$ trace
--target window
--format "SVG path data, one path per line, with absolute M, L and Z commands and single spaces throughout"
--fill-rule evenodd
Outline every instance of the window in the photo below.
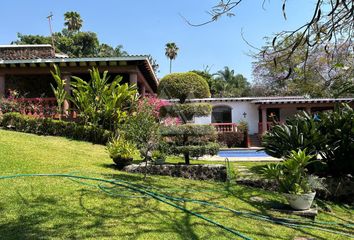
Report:
M 218 107 L 214 107 L 212 113 L 212 123 L 232 123 L 232 111 L 231 107 L 225 106 L 216 106 Z

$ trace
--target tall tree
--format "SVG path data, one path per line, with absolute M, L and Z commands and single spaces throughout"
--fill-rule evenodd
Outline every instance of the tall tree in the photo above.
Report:
M 177 46 L 174 42 L 170 42 L 165 45 L 165 55 L 169 58 L 170 62 L 170 74 L 172 71 L 172 60 L 174 60 L 177 56 L 177 55 L 179 48 Z
M 76 32 L 80 31 L 81 28 L 83 24 L 83 20 L 81 18 L 80 14 L 77 12 L 73 11 L 69 11 L 64 14 L 65 23 L 63 24 L 68 27 L 66 28 L 70 31 L 76 31 Z

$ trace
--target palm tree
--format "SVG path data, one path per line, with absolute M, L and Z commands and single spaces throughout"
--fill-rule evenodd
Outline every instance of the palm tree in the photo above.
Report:
M 179 49 L 175 43 L 171 42 L 165 45 L 165 54 L 170 60 L 170 72 L 171 74 L 172 66 L 172 60 L 173 60 L 177 57 L 177 53 Z
M 242 94 L 246 94 L 246 92 L 250 87 L 250 85 L 246 78 L 241 74 L 236 74 L 235 76 L 235 71 L 230 69 L 229 67 L 225 66 L 223 70 L 218 71 L 215 75 L 216 75 L 214 87 L 216 87 L 218 92 L 222 95 L 221 96 L 227 97 L 228 96 L 232 97 L 241 96 Z
M 70 11 L 71 12 L 66 12 L 64 15 L 65 22 L 64 25 L 67 26 L 68 30 L 71 31 L 79 31 L 81 28 L 83 24 L 83 20 L 82 20 L 80 15 L 78 12 Z

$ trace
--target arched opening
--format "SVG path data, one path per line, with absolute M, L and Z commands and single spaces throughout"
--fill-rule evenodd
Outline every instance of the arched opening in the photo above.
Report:
M 212 112 L 212 123 L 232 123 L 232 108 L 228 106 L 214 106 Z

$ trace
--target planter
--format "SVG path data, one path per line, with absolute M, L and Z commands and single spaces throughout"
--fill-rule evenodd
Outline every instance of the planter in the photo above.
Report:
M 159 158 L 155 160 L 155 164 L 157 165 L 161 165 L 165 163 L 165 159 L 161 158 Z
M 122 169 L 126 166 L 131 164 L 133 162 L 133 158 L 126 158 L 116 157 L 118 158 L 113 158 L 114 163 L 117 165 L 118 169 Z
M 314 193 L 300 194 L 284 194 L 285 197 L 292 208 L 298 210 L 306 210 L 310 209 L 316 194 L 316 192 L 312 192 Z

